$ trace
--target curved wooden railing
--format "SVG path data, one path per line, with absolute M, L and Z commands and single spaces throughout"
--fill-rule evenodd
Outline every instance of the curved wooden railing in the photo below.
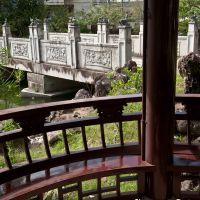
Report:
M 2 190 L 2 198 L 13 199 L 27 198 L 36 194 L 42 198 L 42 194 L 46 191 L 57 188 L 59 199 L 63 199 L 64 194 L 71 191 L 78 191 L 78 198 L 81 199 L 86 196 L 96 194 L 100 200 L 102 197 L 102 193 L 114 191 L 119 200 L 125 198 L 121 193 L 120 186 L 121 182 L 131 181 L 137 181 L 137 189 L 132 193 L 126 193 L 126 198 L 140 198 L 144 195 L 149 195 L 151 187 L 150 174 L 153 173 L 154 167 L 141 160 L 141 119 L 142 115 L 140 111 L 136 112 L 129 109 L 127 113 L 124 107 L 129 103 L 135 104 L 142 102 L 142 96 L 140 94 L 112 97 L 107 97 L 49 103 L 4 110 L 0 111 L 0 121 L 10 119 L 12 119 L 20 125 L 21 129 L 0 133 L 0 145 L 5 161 L 0 170 L 0 184 L 4 190 Z M 180 95 L 176 97 L 176 101 L 187 105 L 187 111 L 176 113 L 176 119 L 183 120 L 187 120 L 188 124 L 187 143 L 174 143 L 174 150 L 177 155 L 182 155 L 187 150 L 193 150 L 196 154 L 199 152 L 196 146 L 192 144 L 192 139 L 190 128 L 190 121 L 200 119 L 200 113 L 198 110 L 199 95 Z M 93 107 L 95 110 L 91 116 L 86 116 L 82 118 L 75 118 L 54 122 L 47 121 L 51 111 L 62 110 L 69 110 L 86 107 Z M 192 169 L 185 165 L 177 164 L 175 159 L 174 165 L 169 168 L 169 172 L 176 174 L 179 178 L 173 178 L 174 184 L 173 193 L 178 197 L 188 195 L 180 190 L 181 179 L 180 179 L 182 172 L 194 172 L 199 171 L 200 167 L 193 167 Z M 42 135 L 45 157 L 35 158 L 29 144 L 29 137 L 38 134 Z M 60 131 L 64 151 L 55 153 L 54 149 L 50 146 L 49 142 L 48 133 L 54 131 Z M 13 161 L 10 154 L 10 145 L 14 143 L 12 142 L 21 139 L 22 147 L 25 157 L 22 161 L 18 162 Z M 69 137 L 68 130 L 79 127 L 79 135 L 82 139 L 82 149 L 77 149 L 73 147 L 73 142 L 69 141 Z M 84 192 L 81 188 L 81 181 L 91 179 L 96 177 L 98 185 L 96 191 Z M 99 142 L 96 146 L 91 144 L 87 128 L 96 125 L 99 129 Z M 116 176 L 116 186 L 105 189 L 101 187 L 101 178 L 105 176 L 112 176 Z M 129 138 L 124 130 L 124 123 L 133 122 L 131 133 L 135 138 Z M 23 184 L 19 184 L 20 187 L 13 186 L 11 181 L 24 176 Z M 32 175 L 44 170 L 45 174 L 37 179 L 32 180 Z M 56 177 L 52 172 L 53 168 L 64 166 L 65 170 L 60 170 Z M 105 134 L 105 125 L 115 123 L 114 129 L 112 126 L 110 132 Z M 110 142 L 108 137 L 113 134 L 117 134 L 114 142 Z M 67 179 L 67 184 L 75 183 L 77 185 L 63 189 Z M 135 173 L 136 175 L 123 178 L 122 174 L 126 174 Z M 26 190 L 29 184 L 31 186 Z M 95 166 L 98 162 L 98 167 Z

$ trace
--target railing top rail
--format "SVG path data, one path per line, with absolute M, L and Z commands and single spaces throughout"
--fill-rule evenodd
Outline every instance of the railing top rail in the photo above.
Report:
M 193 103 L 199 103 L 200 98 L 200 94 L 180 94 L 176 95 L 176 99 L 175 97 L 176 102 L 188 103 L 192 104 Z
M 110 96 L 104 97 L 92 98 L 76 100 L 71 100 L 56 102 L 47 103 L 34 105 L 28 106 L 24 106 L 16 108 L 7 109 L 3 110 L 0 111 L 0 120 L 3 120 L 15 117 L 26 116 L 26 112 L 29 116 L 32 114 L 37 113 L 49 112 L 53 110 L 57 110 L 68 109 L 86 107 L 97 107 L 101 105 L 107 106 L 108 105 L 116 105 L 131 102 L 141 102 L 142 100 L 142 95 L 140 94 L 133 94 L 135 95 L 130 95 Z
M 103 103 L 105 106 L 107 105 L 122 104 L 122 102 L 126 103 L 131 102 L 141 102 L 142 100 L 142 94 L 133 94 L 131 95 L 125 95 L 113 96 L 101 97 L 84 99 L 76 100 L 69 100 L 57 102 L 46 103 L 28 106 L 23 106 L 21 107 L 2 110 L 0 110 L 0 120 L 8 119 L 9 118 L 20 116 L 25 116 L 26 114 L 31 112 L 32 114 L 40 112 L 49 112 L 53 110 L 57 110 L 68 109 L 86 107 L 90 107 L 92 106 L 97 107 Z M 180 94 L 175 97 L 175 101 L 178 102 L 192 104 L 199 103 L 200 95 L 200 94 Z

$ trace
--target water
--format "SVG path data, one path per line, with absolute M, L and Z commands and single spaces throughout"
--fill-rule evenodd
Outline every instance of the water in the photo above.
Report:
M 4 99 L 0 99 L 0 109 L 12 108 L 22 106 L 38 104 L 50 102 L 53 102 L 66 100 L 70 100 L 75 97 L 75 93 L 76 92 L 64 95 L 51 98 L 45 98 L 39 97 L 41 98 L 31 97 L 21 97 L 20 94 L 14 98 L 15 99 L 11 102 L 7 103 L 6 104 Z

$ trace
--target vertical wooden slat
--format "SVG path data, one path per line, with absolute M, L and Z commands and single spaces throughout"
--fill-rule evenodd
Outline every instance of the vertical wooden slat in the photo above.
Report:
M 58 198 L 59 200 L 63 200 L 64 199 L 63 196 L 62 186 L 58 188 Z
M 97 187 L 98 199 L 101 200 L 102 199 L 101 190 L 101 178 L 98 178 L 97 181 Z
M 37 197 L 38 200 L 43 200 L 43 194 L 39 194 Z
M 3 143 L 3 153 L 5 161 L 6 164 L 9 169 L 12 169 L 12 164 L 10 160 L 10 158 L 8 154 L 8 149 L 6 143 Z
M 120 142 L 122 146 L 124 145 L 124 141 L 123 134 L 122 122 L 120 120 L 119 124 L 119 128 L 120 138 Z
M 5 193 L 9 193 L 11 190 L 11 183 L 9 182 L 4 184 Z
M 48 158 L 51 158 L 51 154 L 48 142 L 47 133 L 43 133 L 43 137 L 45 149 L 46 153 Z
M 64 140 L 65 150 L 66 154 L 68 154 L 69 156 L 70 152 L 70 151 L 67 138 L 66 130 L 62 130 L 63 140 Z
M 50 177 L 50 169 L 46 169 L 45 172 L 45 177 L 48 178 Z
M 103 148 L 106 148 L 105 135 L 104 131 L 104 127 L 102 123 L 100 125 L 101 139 Z
M 32 159 L 30 153 L 28 145 L 28 141 L 27 137 L 24 137 L 24 146 L 25 150 L 26 158 L 30 165 L 31 162 L 32 164 Z
M 173 176 L 173 192 L 174 196 L 179 197 L 180 197 L 181 189 L 181 173 L 177 172 L 178 173 L 174 173 Z
M 78 183 L 78 200 L 82 200 L 83 199 L 82 196 L 82 184 L 80 180 Z
M 138 120 L 138 141 L 141 146 L 141 122 L 142 121 Z
M 116 185 L 117 195 L 119 198 L 120 194 L 120 175 L 118 173 L 116 176 Z
M 191 121 L 189 118 L 187 121 L 187 135 L 188 145 L 191 145 L 191 130 L 190 125 L 191 127 Z
M 26 181 L 27 185 L 29 182 L 30 184 L 31 178 L 30 176 L 32 175 L 27 175 L 26 177 Z
M 140 172 L 136 175 L 138 175 L 137 186 L 138 184 L 138 189 L 137 190 L 138 194 L 144 194 L 145 192 L 145 176 L 144 172 Z
M 85 126 L 83 126 L 81 127 L 82 133 L 82 137 L 85 151 L 89 150 L 88 149 L 87 141 L 85 129 Z
M 200 186 L 200 179 L 198 179 L 198 185 Z M 199 197 L 200 195 L 200 187 L 198 189 Z

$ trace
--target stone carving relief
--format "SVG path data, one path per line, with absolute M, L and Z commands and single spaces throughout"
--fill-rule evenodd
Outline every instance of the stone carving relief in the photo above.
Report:
M 4 42 L 0 41 L 0 48 L 3 48 L 3 43 Z
M 114 37 L 116 36 L 112 37 L 111 38 L 112 43 L 117 44 L 119 41 L 119 37 L 118 36 Z
M 90 43 L 94 43 L 94 38 L 81 38 L 82 42 Z
M 59 42 L 66 42 L 66 37 L 53 36 L 49 36 L 49 40 Z
M 85 49 L 84 51 L 85 59 L 85 66 L 98 66 L 108 68 L 112 68 L 112 52 L 110 51 L 99 51 L 89 50 Z
M 14 43 L 13 46 L 12 50 L 13 48 L 13 56 L 17 56 L 26 57 L 28 58 L 29 57 L 28 50 L 28 44 L 26 44 Z
M 66 63 L 67 59 L 66 48 L 62 47 L 47 47 L 46 52 L 47 56 L 46 54 L 47 61 L 55 61 L 62 62 Z

